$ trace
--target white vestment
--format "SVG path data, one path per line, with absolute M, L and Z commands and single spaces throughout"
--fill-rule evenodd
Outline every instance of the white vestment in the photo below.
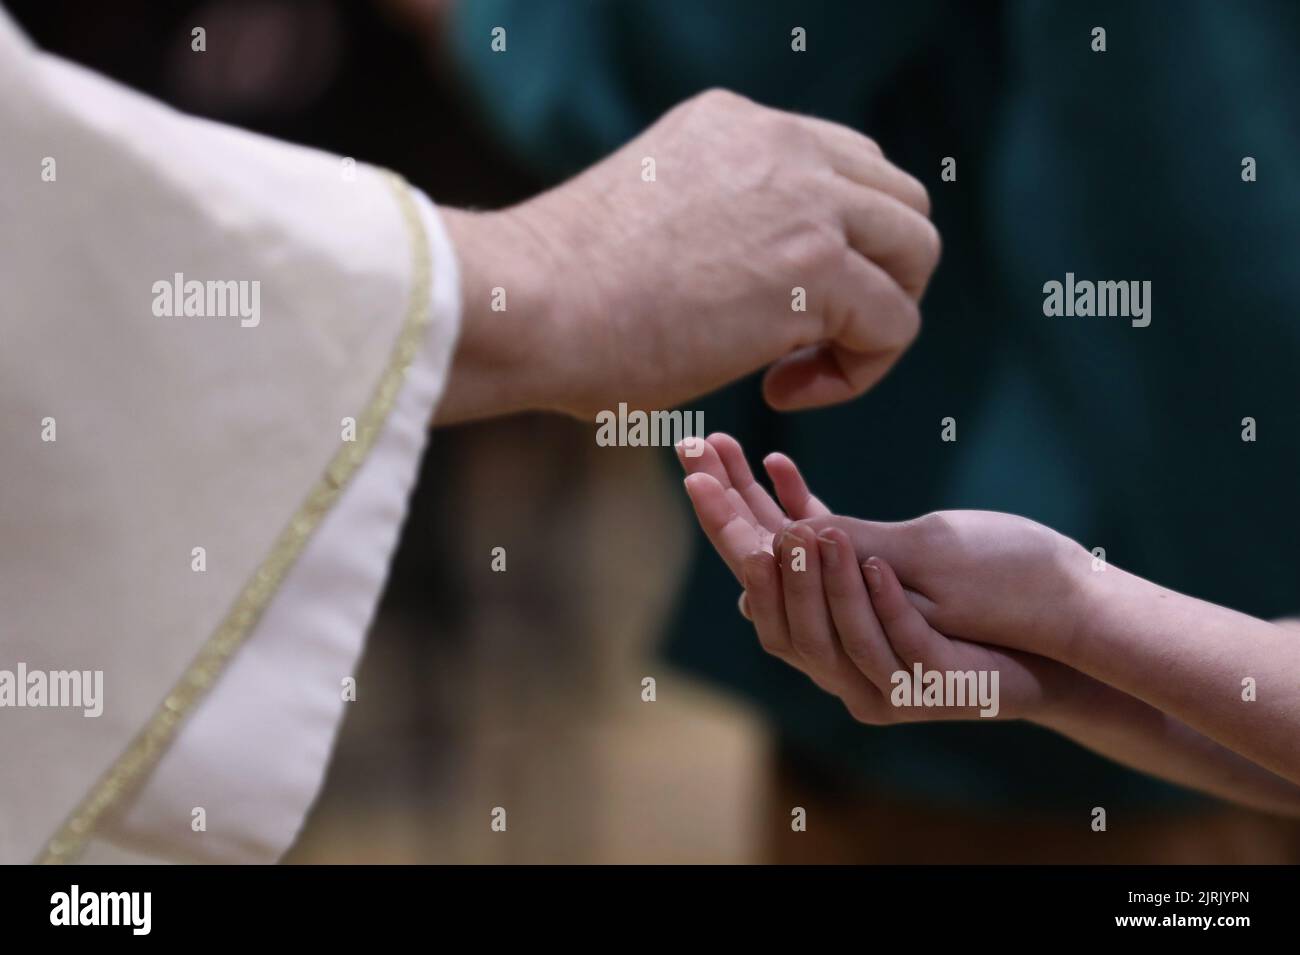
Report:
M 34 49 L 0 9 L 0 861 L 274 861 L 290 845 L 319 787 L 448 367 L 460 319 L 454 254 L 433 204 L 389 173 L 188 116 Z M 99 715 L 71 698 L 92 687 L 94 673 L 103 674 Z

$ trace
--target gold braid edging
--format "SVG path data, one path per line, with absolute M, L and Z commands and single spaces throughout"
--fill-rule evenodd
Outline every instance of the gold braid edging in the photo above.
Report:
M 402 329 L 386 367 L 365 410 L 358 419 L 356 441 L 343 444 L 280 535 L 268 555 L 244 587 L 227 614 L 142 729 L 57 830 L 36 861 L 45 864 L 74 862 L 94 835 L 103 817 L 144 781 L 175 738 L 178 728 L 219 678 L 236 651 L 243 645 L 312 535 L 367 456 L 389 414 L 405 379 L 406 371 L 421 344 L 431 308 L 432 270 L 429 244 L 414 197 L 405 180 L 393 172 L 382 171 L 396 197 L 410 242 L 412 261 L 412 283 Z

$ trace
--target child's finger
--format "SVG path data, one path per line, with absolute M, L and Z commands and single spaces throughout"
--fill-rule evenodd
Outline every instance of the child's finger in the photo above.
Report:
M 792 646 L 809 667 L 821 676 L 834 669 L 834 645 L 829 614 L 824 596 L 820 570 L 819 551 L 812 533 L 797 530 L 783 535 L 781 551 L 781 579 Z
M 766 543 L 765 534 L 770 535 L 770 531 L 759 521 L 746 500 L 734 487 L 724 484 L 726 499 L 736 513 L 754 528 L 760 540 Z
M 852 663 L 839 646 L 826 602 L 823 586 L 818 542 L 805 528 L 785 535 L 782 542 L 782 564 L 780 569 L 789 643 L 796 660 L 792 662 L 823 689 L 838 696 L 855 718 L 865 722 L 876 722 L 882 709 L 880 693 Z M 801 559 L 796 559 L 795 548 L 802 548 Z
M 675 451 L 680 462 L 687 474 L 707 473 L 725 487 L 730 483 L 724 466 L 716 450 L 708 442 L 696 439 L 688 446 L 685 441 L 676 443 Z
M 688 447 L 686 442 L 679 442 L 675 448 L 679 459 L 688 474 L 703 473 L 713 477 L 726 491 L 736 512 L 756 527 L 767 526 L 761 524 L 745 497 L 736 491 L 736 486 L 717 450 L 709 441 L 697 440 L 691 447 L 700 449 L 700 453 L 693 457 L 686 453 Z M 778 527 L 786 523 L 784 519 Z
M 866 580 L 872 606 L 894 651 L 902 662 L 909 667 L 918 662 L 928 667 L 942 668 L 950 648 L 947 638 L 935 631 L 909 599 L 891 566 L 879 557 L 871 557 L 862 566 L 863 575 Z
M 892 674 L 902 667 L 872 609 L 862 571 L 847 535 L 837 529 L 827 529 L 819 537 L 824 591 L 829 610 L 840 645 L 847 657 L 879 692 L 887 696 L 890 692 Z
M 731 485 L 740 493 L 761 525 L 774 532 L 779 531 L 790 520 L 764 488 L 755 479 L 739 443 L 729 435 L 720 432 L 709 436 L 708 442 L 719 457 L 729 477 Z
M 789 457 L 775 451 L 764 459 L 764 466 L 773 483 L 779 502 L 792 520 L 803 520 L 808 518 L 829 516 L 831 512 L 825 505 L 812 495 L 798 468 Z
M 745 587 L 744 602 L 748 610 L 748 616 L 754 624 L 760 643 L 766 651 L 793 665 L 797 665 L 797 659 L 791 648 L 776 557 L 763 551 L 747 555 L 742 564 L 742 581 Z
M 710 541 L 739 581 L 741 574 L 741 563 L 746 555 L 760 549 L 763 543 L 756 528 L 736 511 L 721 484 L 709 474 L 695 473 L 685 479 L 684 484 L 701 527 Z
M 875 555 L 887 561 L 907 578 L 924 579 L 927 571 L 931 569 L 934 555 L 933 547 L 921 530 L 919 521 L 878 522 L 834 515 L 826 515 L 801 522 L 818 535 L 831 526 L 846 532 L 860 560 Z

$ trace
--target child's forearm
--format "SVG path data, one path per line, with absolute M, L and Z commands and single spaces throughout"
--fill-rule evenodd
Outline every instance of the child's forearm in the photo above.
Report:
M 1111 566 L 1082 584 L 1084 594 L 1076 633 L 1062 647 L 1061 661 L 1145 702 L 1234 751 L 1293 782 L 1300 782 L 1300 635 L 1296 631 L 1168 590 Z
M 1059 703 L 1035 718 L 1035 722 L 1057 732 L 1098 753 L 1134 769 L 1256 809 L 1287 816 L 1300 816 L 1300 786 L 1280 777 L 1200 733 L 1180 721 L 1131 696 L 1095 680 L 1077 676 L 1066 692 L 1058 695 Z

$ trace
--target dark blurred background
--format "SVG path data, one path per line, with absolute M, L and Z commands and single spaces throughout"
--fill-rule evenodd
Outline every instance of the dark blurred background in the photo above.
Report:
M 882 387 L 848 408 L 795 416 L 772 416 L 748 381 L 703 403 L 709 429 L 736 432 L 752 454 L 791 451 L 833 508 L 893 519 L 947 506 L 997 507 L 1039 519 L 1163 583 L 1267 617 L 1296 611 L 1296 563 L 1276 525 L 1294 530 L 1299 340 L 1294 314 L 1300 188 L 1277 185 L 1300 143 L 1279 90 L 1297 88 L 1296 11 L 1280 4 L 1158 4 L 681 2 L 548 0 L 222 0 L 175 2 L 10 2 L 9 8 L 38 44 L 185 110 L 398 170 L 440 203 L 490 208 L 517 202 L 600 158 L 676 102 L 712 84 L 863 128 L 932 189 L 946 256 L 926 301 L 926 333 Z M 860 727 L 801 677 L 762 655 L 733 606 L 737 589 L 690 525 L 668 451 L 595 447 L 590 425 L 549 416 L 524 416 L 435 433 L 323 793 L 287 862 L 881 861 L 1295 861 L 1300 855 L 1296 825 L 1217 805 L 1129 772 L 1030 726 Z M 1151 329 L 1043 324 L 1039 286 L 1071 269 L 1088 278 L 1155 278 L 1156 319 Z M 1270 416 L 1273 444 L 1244 456 L 1233 422 L 1251 412 Z M 1236 166 L 1243 154 L 1261 155 L 1272 182 L 1242 194 Z M 1087 46 L 1091 23 L 1107 24 L 1114 48 L 1099 60 Z M 1088 828 L 1092 806 L 1107 806 L 1118 831 L 1097 835 Z M 959 418 L 959 447 L 938 442 L 940 418 Z M 1228 570 L 1207 573 L 1203 553 L 1242 555 Z M 808 52 L 791 58 L 791 25 L 808 28 Z M 809 808 L 809 832 L 790 833 L 790 807 Z M 490 28 L 508 26 L 509 54 L 490 51 Z M 494 806 L 509 810 L 508 838 L 488 829 Z M 941 157 L 958 159 L 958 183 L 939 180 Z M 489 571 L 494 546 L 507 548 L 508 572 Z M 206 29 L 207 52 L 190 51 L 192 27 Z M 642 677 L 657 678 L 657 701 L 641 701 Z

